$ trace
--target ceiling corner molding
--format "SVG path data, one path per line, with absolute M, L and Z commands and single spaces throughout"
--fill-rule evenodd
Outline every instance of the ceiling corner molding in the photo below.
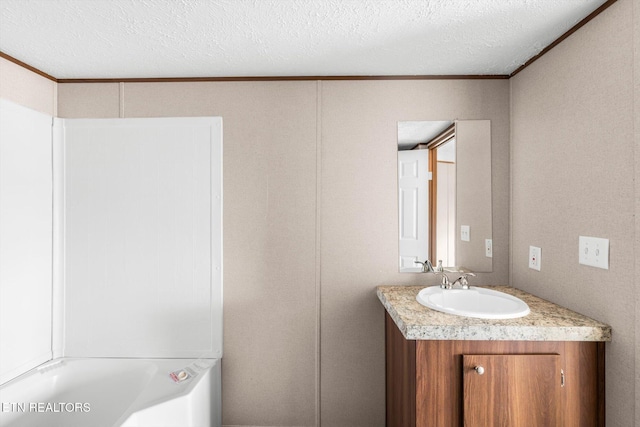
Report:
M 463 79 L 467 80 L 472 79 L 508 79 L 510 75 L 352 75 L 344 76 L 251 76 L 229 77 L 174 77 L 152 78 L 85 78 L 57 79 L 57 83 L 147 83 L 202 82 L 238 82 L 261 81 L 327 81 L 350 80 L 458 80 Z
M 608 0 L 582 20 L 575 25 L 549 45 L 518 68 L 509 75 L 509 78 L 513 77 L 541 57 L 583 26 L 609 7 L 618 0 Z
M 47 79 L 57 83 L 58 79 L 50 75 L 15 58 L 0 51 L 0 57 L 5 59 L 28 70 L 37 74 Z

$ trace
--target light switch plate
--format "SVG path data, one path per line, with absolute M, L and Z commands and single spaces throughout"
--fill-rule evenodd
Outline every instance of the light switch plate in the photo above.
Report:
M 539 271 L 541 270 L 541 248 L 533 246 L 530 246 L 529 251 L 529 268 Z
M 579 236 L 579 263 L 585 265 L 591 266 L 603 269 L 609 269 L 609 239 L 584 236 Z
M 469 242 L 470 240 L 470 226 L 466 225 L 461 225 L 461 240 L 464 241 Z

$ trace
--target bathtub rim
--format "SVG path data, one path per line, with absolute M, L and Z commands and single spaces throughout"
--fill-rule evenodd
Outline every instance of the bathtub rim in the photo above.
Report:
M 209 388 L 206 392 L 208 396 L 209 411 L 212 415 L 212 425 L 217 426 L 221 424 L 221 359 L 209 358 L 140 358 L 100 357 L 62 357 L 49 360 L 0 386 L 0 394 L 3 394 L 2 401 L 12 402 L 16 400 L 11 395 L 12 388 L 21 383 L 26 383 L 14 390 L 18 398 L 25 396 L 24 390 L 32 390 L 32 386 L 38 383 L 38 375 L 42 369 L 48 369 L 41 374 L 51 376 L 50 372 L 58 371 L 55 365 L 60 363 L 109 361 L 110 362 L 124 362 L 124 368 L 131 368 L 136 366 L 127 366 L 127 362 L 138 364 L 140 369 L 148 369 L 153 365 L 156 369 L 139 392 L 132 399 L 124 409 L 114 414 L 115 426 L 120 426 L 137 413 L 150 409 L 156 406 L 161 407 L 163 403 L 189 398 L 197 387 L 202 384 Z M 196 377 L 182 384 L 174 384 L 168 377 L 169 372 L 187 367 L 198 361 L 204 361 L 209 364 L 199 372 Z M 55 395 L 41 400 L 45 402 L 55 402 Z M 61 387 L 59 392 L 71 390 L 75 387 Z M 86 383 L 99 383 L 99 379 L 93 378 Z M 73 372 L 73 367 L 64 366 L 69 372 Z M 8 400 L 4 396 L 5 391 L 10 391 Z M 208 381 L 208 385 L 204 385 L 204 381 Z M 158 384 L 161 388 L 158 393 Z M 30 402 L 26 397 L 25 401 Z M 104 372 L 109 373 L 108 369 Z

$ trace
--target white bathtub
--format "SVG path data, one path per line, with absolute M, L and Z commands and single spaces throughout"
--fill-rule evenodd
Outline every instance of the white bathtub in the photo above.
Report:
M 0 413 L 0 427 L 109 427 L 115 426 L 130 427 L 217 427 L 221 425 L 220 393 L 221 393 L 220 359 L 153 359 L 61 358 L 46 363 L 5 384 L 0 387 L 0 399 L 2 406 Z M 169 373 L 184 370 L 195 374 L 179 384 L 172 380 Z

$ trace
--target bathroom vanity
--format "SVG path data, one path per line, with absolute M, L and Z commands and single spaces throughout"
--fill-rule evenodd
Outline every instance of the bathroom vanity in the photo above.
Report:
M 489 426 L 601 427 L 605 426 L 604 393 L 604 358 L 605 342 L 611 340 L 611 330 L 609 326 L 514 288 L 501 286 L 489 287 L 514 296 L 526 302 L 531 311 L 527 316 L 513 319 L 491 320 L 458 316 L 429 309 L 415 300 L 423 286 L 379 286 L 376 292 L 385 309 L 386 397 L 386 426 L 484 427 Z

